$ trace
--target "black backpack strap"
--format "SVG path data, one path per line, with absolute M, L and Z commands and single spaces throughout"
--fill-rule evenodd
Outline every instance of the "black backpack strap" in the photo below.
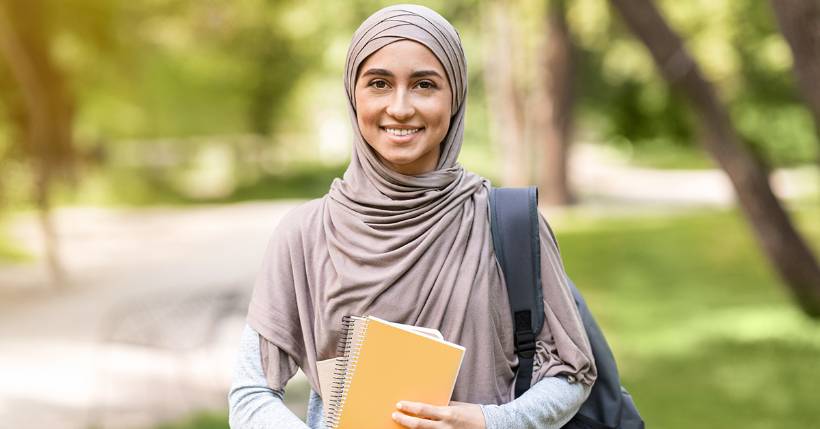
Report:
M 516 375 L 515 398 L 530 388 L 536 337 L 543 323 L 543 306 L 540 269 L 540 249 L 537 204 L 537 193 L 535 188 L 492 188 L 490 192 L 490 211 L 491 229 L 496 256 L 504 275 L 511 308 L 515 332 L 515 350 L 519 360 L 519 368 Z M 598 376 L 589 396 L 575 416 L 562 429 L 586 429 L 597 428 L 644 429 L 644 423 L 630 395 L 621 385 L 615 359 L 603 334 L 580 293 L 571 280 L 567 278 L 569 288 L 576 303 L 589 340 L 598 372 Z M 557 241 L 550 228 L 551 237 L 557 248 Z
M 530 387 L 535 353 L 535 339 L 542 326 L 544 315 L 541 284 L 540 259 L 540 248 L 537 205 L 537 191 L 535 187 L 527 188 L 490 188 L 490 219 L 494 250 L 503 273 L 513 318 L 515 352 L 518 357 L 519 363 L 515 385 L 515 398 L 519 397 Z M 521 251 L 530 248 L 529 252 Z

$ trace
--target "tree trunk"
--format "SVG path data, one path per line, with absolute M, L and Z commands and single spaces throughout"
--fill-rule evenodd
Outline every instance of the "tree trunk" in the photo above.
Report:
M 502 152 L 502 182 L 504 186 L 526 186 L 530 184 L 530 169 L 528 151 L 524 133 L 523 99 L 516 85 L 516 77 L 514 73 L 515 58 L 513 53 L 517 45 L 514 39 L 508 5 L 498 2 L 490 2 L 485 19 L 485 24 L 490 35 L 485 45 L 488 49 L 485 55 L 485 84 L 488 102 L 488 113 L 491 118 L 495 139 Z
M 548 205 L 566 205 L 571 203 L 573 199 L 568 185 L 567 174 L 568 153 L 571 140 L 573 100 L 573 74 L 574 66 L 572 44 L 566 20 L 565 0 L 554 0 L 550 2 L 545 18 L 547 29 L 544 44 L 538 55 L 540 61 L 539 68 L 543 85 L 537 96 L 535 112 L 537 116 L 534 120 L 536 132 L 533 133 L 541 148 L 537 173 L 538 177 L 540 201 Z
M 66 275 L 61 261 L 59 249 L 59 241 L 56 228 L 50 207 L 48 177 L 41 177 L 36 186 L 38 189 L 38 200 L 37 204 L 39 217 L 39 221 L 44 242 L 45 260 L 52 284 L 58 287 L 66 285 Z
M 794 70 L 800 90 L 813 116 L 816 133 L 820 141 L 820 85 L 816 85 L 820 77 L 820 3 L 816 0 L 769 0 L 775 13 L 781 32 L 789 45 L 793 56 Z
M 771 190 L 766 174 L 737 136 L 727 111 L 720 103 L 713 87 L 704 77 L 698 66 L 683 45 L 681 40 L 667 24 L 653 3 L 648 0 L 611 0 L 612 5 L 620 14 L 629 28 L 647 47 L 661 72 L 671 85 L 683 93 L 696 111 L 705 133 L 702 144 L 728 175 L 737 193 L 742 210 L 749 221 L 764 252 L 791 291 L 798 304 L 807 315 L 816 318 L 820 318 L 820 266 L 806 243 L 795 229 L 788 216 Z
M 33 0 L 22 4 L 15 2 L 0 2 L 0 53 L 19 89 L 22 105 L 13 107 L 21 111 L 18 124 L 19 138 L 24 147 L 24 152 L 29 158 L 34 177 L 33 198 L 40 212 L 40 219 L 46 252 L 46 263 L 54 285 L 64 284 L 64 273 L 59 257 L 57 235 L 51 218 L 50 201 L 51 184 L 59 172 L 68 172 L 73 159 L 71 135 L 71 105 L 63 84 L 63 79 L 50 57 L 46 29 L 43 23 L 43 4 Z

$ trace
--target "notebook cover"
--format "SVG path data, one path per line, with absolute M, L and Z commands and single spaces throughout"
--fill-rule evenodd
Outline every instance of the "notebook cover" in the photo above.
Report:
M 317 367 L 320 391 L 319 394 L 322 399 L 324 409 L 328 411 L 330 404 L 331 388 L 333 381 L 338 358 L 331 358 L 317 362 Z M 443 340 L 443 337 L 439 331 L 434 329 L 390 322 L 391 324 L 413 330 L 424 335 Z
M 405 429 L 392 420 L 391 415 L 396 409 L 395 405 L 400 400 L 416 401 L 436 405 L 448 405 L 459 370 L 465 349 L 455 344 L 440 341 L 394 326 L 375 318 L 369 318 L 364 341 L 359 352 L 358 359 L 339 421 L 338 429 Z

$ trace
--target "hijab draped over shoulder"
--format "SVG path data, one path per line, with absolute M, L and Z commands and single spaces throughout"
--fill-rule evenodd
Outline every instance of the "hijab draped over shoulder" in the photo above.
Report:
M 270 241 L 249 305 L 248 322 L 261 336 L 263 366 L 270 387 L 282 389 L 299 366 L 315 391 L 319 392 L 316 362 L 334 357 L 343 315 L 371 315 L 392 321 L 439 329 L 447 340 L 467 347 L 452 400 L 497 405 L 511 400 L 517 359 L 513 351 L 513 328 L 504 282 L 493 252 L 488 211 L 489 182 L 465 170 L 457 162 L 463 138 L 467 85 L 466 61 L 459 35 L 451 24 L 431 9 L 413 5 L 396 5 L 375 12 L 357 29 L 348 51 L 344 81 L 354 139 L 351 161 L 342 179 L 335 179 L 327 195 L 298 207 L 283 218 Z M 453 93 L 451 125 L 441 147 L 436 170 L 417 176 L 402 175 L 386 167 L 363 139 L 357 124 L 354 92 L 359 65 L 371 54 L 390 43 L 408 39 L 425 45 L 442 64 Z M 581 383 L 592 384 L 596 376 L 591 350 L 569 289 L 558 252 L 541 220 L 542 271 L 545 324 L 537 340 L 533 381 L 560 374 L 571 375 Z

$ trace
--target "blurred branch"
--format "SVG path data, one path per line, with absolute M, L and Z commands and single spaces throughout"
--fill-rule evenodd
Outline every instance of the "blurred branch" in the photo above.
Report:
M 30 164 L 35 172 L 34 200 L 40 212 L 40 221 L 44 237 L 47 263 L 53 282 L 58 285 L 63 284 L 65 279 L 59 256 L 57 236 L 51 214 L 50 193 L 52 184 L 58 172 L 67 172 L 71 163 L 72 153 L 70 104 L 63 87 L 61 77 L 48 54 L 47 34 L 42 21 L 42 3 L 31 1 L 23 4 L 0 2 L 0 54 L 10 70 L 12 78 L 17 84 L 24 105 L 15 107 L 22 112 L 17 116 L 18 140 L 24 146 L 24 152 L 30 159 Z
M 573 89 L 575 68 L 572 42 L 566 18 L 566 0 L 553 0 L 548 2 L 544 17 L 546 29 L 546 39 L 538 51 L 540 77 L 543 83 L 542 88 L 536 96 L 535 130 L 532 134 L 542 149 L 538 162 L 537 170 L 540 200 L 549 205 L 567 205 L 573 200 L 568 184 L 567 162 L 572 131 L 575 95 Z
M 816 84 L 820 76 L 820 3 L 816 0 L 769 0 L 775 13 L 780 30 L 790 47 L 794 61 L 794 70 L 800 90 L 813 116 L 818 143 L 820 143 L 820 87 Z
M 510 15 L 510 6 L 500 1 L 491 1 L 485 5 L 484 25 L 490 35 L 485 44 L 487 51 L 485 55 L 485 85 L 490 108 L 490 115 L 496 142 L 501 149 L 503 166 L 502 181 L 504 186 L 525 186 L 530 184 L 530 169 L 527 143 L 525 139 L 524 96 L 516 85 L 515 69 L 516 65 L 515 50 L 520 44 L 515 40 Z
M 732 123 L 728 112 L 720 102 L 713 86 L 703 75 L 698 65 L 683 44 L 681 39 L 667 23 L 651 0 L 611 0 L 612 5 L 630 29 L 644 44 L 651 54 L 656 65 L 669 83 L 682 92 L 698 115 L 705 134 L 701 140 L 704 147 L 727 173 L 738 195 L 741 208 L 751 224 L 766 255 L 779 273 L 805 313 L 811 317 L 820 318 L 820 266 L 804 240 L 799 234 L 772 191 L 767 175 L 740 140 Z

